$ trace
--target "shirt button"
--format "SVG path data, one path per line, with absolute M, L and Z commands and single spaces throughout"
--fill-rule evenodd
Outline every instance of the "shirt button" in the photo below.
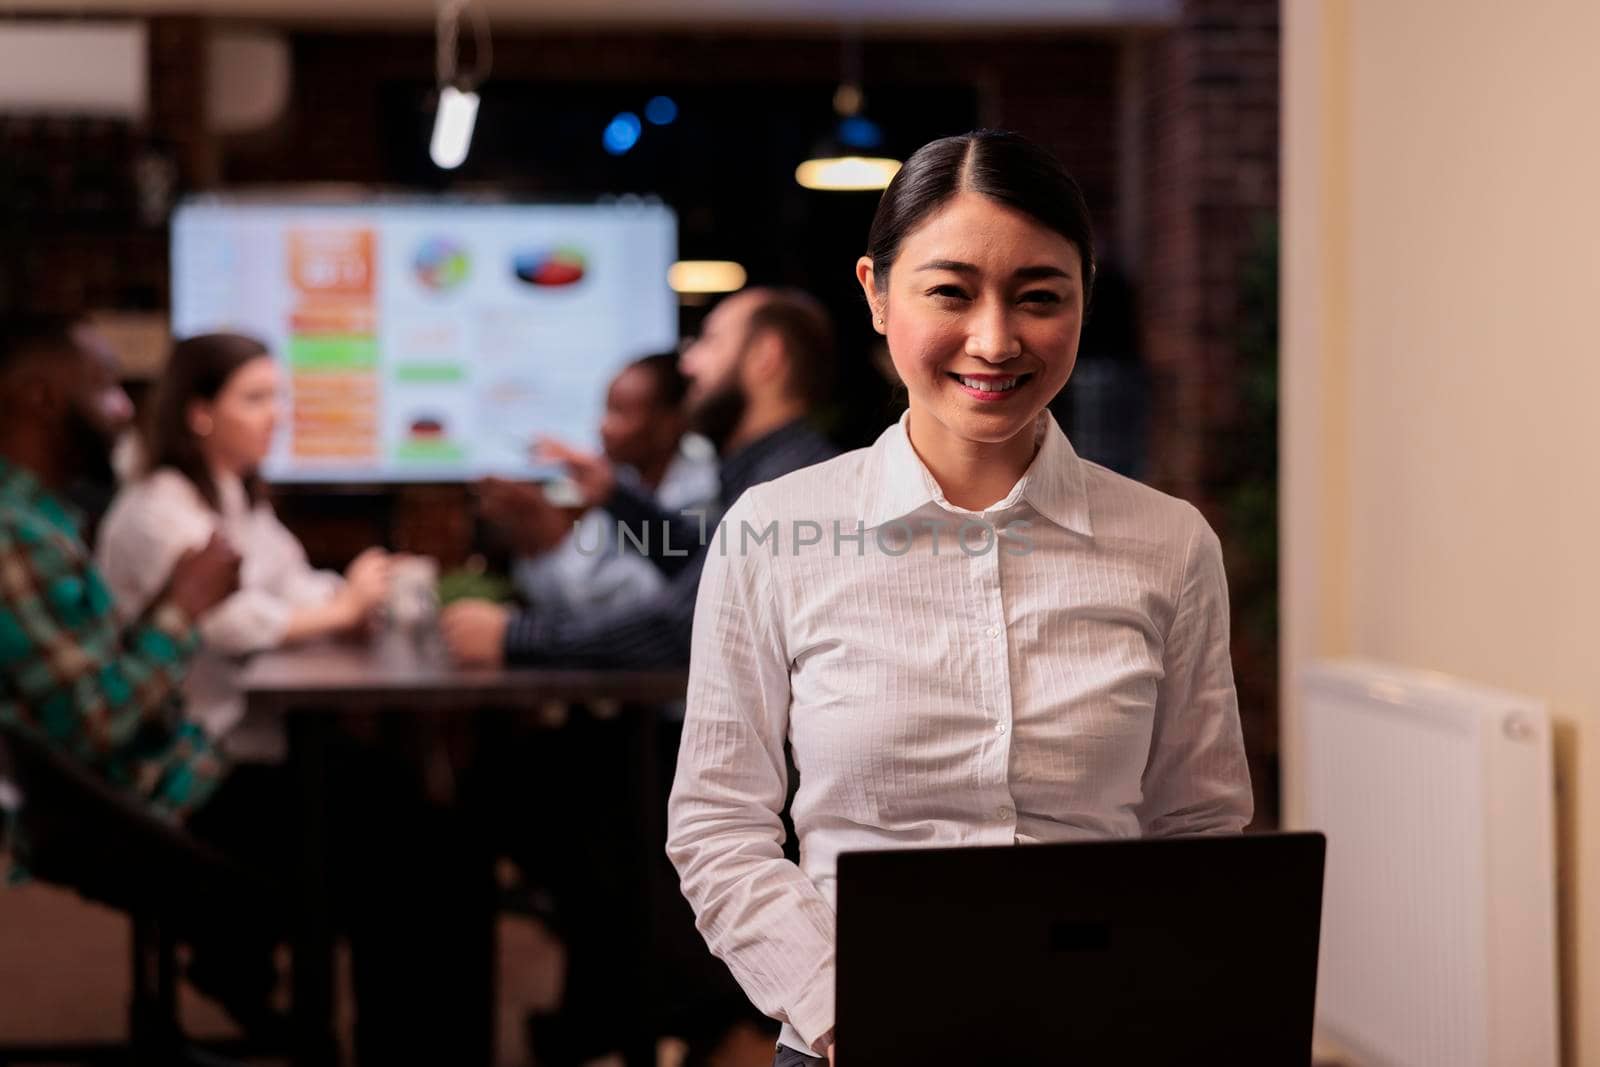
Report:
M 988 627 L 987 633 L 991 638 L 999 636 L 1000 632 L 1000 628 L 995 626 Z
M 1002 820 L 1009 820 L 1013 815 L 1013 810 L 1009 807 L 1003 806 L 998 808 L 996 813 L 998 818 Z
M 1004 723 L 996 723 L 994 729 L 997 734 L 1004 734 L 1007 728 Z

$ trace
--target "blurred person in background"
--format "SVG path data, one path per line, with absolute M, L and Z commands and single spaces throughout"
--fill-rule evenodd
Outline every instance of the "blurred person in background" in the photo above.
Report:
M 722 461 L 716 507 L 703 516 L 668 510 L 620 475 L 611 460 L 548 440 L 542 445 L 545 456 L 564 463 L 587 508 L 603 507 L 650 549 L 649 558 L 667 579 L 663 589 L 643 602 L 614 611 L 584 613 L 536 604 L 521 612 L 479 600 L 458 601 L 443 612 L 445 641 L 459 662 L 469 665 L 556 663 L 574 667 L 650 668 L 686 665 L 695 594 L 706 553 L 700 534 L 716 525 L 715 509 L 727 507 L 748 487 L 833 456 L 835 448 L 807 423 L 806 416 L 825 401 L 831 388 L 834 355 L 832 323 L 825 309 L 810 295 L 793 289 L 754 288 L 727 297 L 708 315 L 703 334 L 685 349 L 679 365 L 690 381 L 687 401 L 691 428 L 711 441 Z M 539 494 L 525 515 L 528 538 L 551 549 L 571 532 L 571 521 Z
M 830 397 L 835 346 L 831 319 L 815 298 L 797 290 L 759 288 L 728 296 L 709 313 L 700 336 L 685 347 L 679 365 L 689 384 L 685 398 L 689 427 L 710 441 L 722 459 L 716 500 L 699 516 L 663 506 L 608 458 L 545 441 L 544 455 L 562 461 L 587 507 L 602 508 L 609 525 L 625 524 L 664 579 L 660 589 L 641 601 L 607 610 L 580 611 L 537 601 L 521 613 L 484 602 L 457 602 L 444 611 L 445 639 L 459 661 L 468 664 L 526 663 L 613 669 L 671 668 L 686 665 L 696 589 L 707 551 L 700 530 L 713 531 L 721 509 L 751 486 L 835 454 L 806 418 Z M 548 887 L 555 902 L 555 928 L 568 948 L 568 967 L 559 1011 L 531 1019 L 531 1036 L 541 1064 L 579 1064 L 614 1051 L 616 982 L 638 953 L 619 918 L 652 909 L 666 980 L 661 1010 L 663 1032 L 689 1041 L 689 1064 L 700 1063 L 742 1023 L 764 1025 L 721 963 L 712 958 L 694 929 L 692 915 L 663 869 L 657 901 L 642 900 L 642 890 L 617 875 L 634 865 L 610 828 L 630 823 L 626 720 L 597 718 L 578 709 L 559 731 L 502 753 L 502 764 L 489 776 L 506 795 L 496 807 L 507 814 L 502 839 L 530 882 Z M 552 547 L 571 534 L 571 519 L 536 492 L 517 517 L 531 541 Z M 677 722 L 663 722 L 658 735 L 665 782 L 676 757 Z M 581 820 L 570 817 L 575 804 L 585 813 Z
M 199 621 L 204 649 L 185 687 L 188 714 L 233 759 L 253 763 L 281 763 L 285 748 L 282 723 L 247 718 L 236 681 L 242 658 L 263 650 L 358 631 L 386 597 L 390 558 L 380 547 L 359 554 L 344 576 L 311 568 L 303 546 L 275 515 L 258 472 L 272 446 L 281 413 L 280 374 L 277 362 L 261 342 L 239 335 L 211 333 L 175 343 L 158 385 L 145 437 L 141 474 L 118 494 L 101 527 L 96 556 L 122 615 L 131 617 L 144 610 L 156 590 L 154 580 L 174 558 L 215 533 L 224 534 L 242 558 L 240 589 Z
M 76 479 L 109 472 L 111 444 L 131 420 L 132 407 L 117 378 L 117 360 L 100 337 L 79 321 L 62 317 L 11 318 L 0 329 L 0 557 L 0 720 L 78 761 L 113 787 L 137 793 L 156 814 L 186 822 L 198 834 L 214 806 L 227 806 L 233 789 L 229 768 L 198 724 L 183 714 L 182 687 L 202 644 L 198 622 L 238 589 L 241 561 L 222 534 L 211 532 L 157 565 L 146 562 L 150 593 L 140 611 L 118 619 L 111 594 L 79 532 L 78 516 L 61 494 Z M 189 931 L 197 944 L 214 946 L 228 942 L 229 901 L 187 900 Z M 226 990 L 218 998 L 249 1030 L 266 1021 L 266 1005 Z M 27 842 L 20 841 L 14 877 L 26 870 Z
M 297 861 L 299 827 L 283 722 L 247 716 L 237 679 L 249 655 L 309 641 L 359 634 L 385 600 L 393 557 L 378 547 L 359 554 L 343 576 L 311 567 L 304 547 L 275 515 L 259 472 L 272 447 L 282 408 L 279 365 L 265 346 L 251 337 L 212 333 L 176 342 L 159 381 L 143 440 L 140 474 L 116 498 L 101 527 L 98 557 L 120 611 L 129 618 L 143 611 L 166 562 L 218 532 L 237 548 L 242 560 L 239 589 L 197 619 L 202 646 L 184 689 L 187 715 L 235 765 L 228 786 L 192 823 L 194 831 L 229 848 L 253 869 L 282 873 Z M 336 888 L 349 903 L 359 1012 L 357 1045 L 363 1062 L 383 1062 L 415 1038 L 409 1021 L 430 997 L 418 973 L 430 953 L 413 929 L 418 911 L 454 908 L 456 871 L 441 857 L 436 879 L 411 871 L 410 855 L 430 828 L 450 819 L 417 796 L 411 782 L 412 762 L 341 736 L 331 756 L 333 770 Z M 226 1004 L 236 1017 L 262 1013 L 279 979 L 273 959 L 276 931 L 240 921 L 227 945 L 193 955 L 189 978 Z
M 491 477 L 478 484 L 480 511 L 520 555 L 513 572 L 517 592 L 528 603 L 580 613 L 602 612 L 638 603 L 663 588 L 666 577 L 626 539 L 618 536 L 615 522 L 603 508 L 589 508 L 553 549 L 537 524 L 548 512 L 540 487 Z M 679 368 L 677 352 L 650 355 L 629 363 L 609 382 L 600 432 L 604 457 L 616 468 L 618 479 L 627 481 L 670 512 L 702 507 L 714 501 L 718 488 L 715 449 L 702 437 L 688 433 L 684 404 L 689 382 Z

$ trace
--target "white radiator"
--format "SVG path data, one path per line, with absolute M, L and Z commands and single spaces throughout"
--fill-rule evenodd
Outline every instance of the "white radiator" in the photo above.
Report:
M 1365 1061 L 1386 1067 L 1555 1067 L 1558 1063 L 1552 753 L 1548 715 L 1540 702 L 1444 677 L 1361 660 L 1314 664 L 1300 675 L 1304 812 L 1307 827 L 1327 833 L 1327 868 L 1317 1005 L 1318 1031 Z

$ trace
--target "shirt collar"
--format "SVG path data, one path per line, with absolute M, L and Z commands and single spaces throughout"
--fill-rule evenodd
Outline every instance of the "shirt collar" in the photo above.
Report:
M 248 513 L 251 508 L 248 492 L 242 478 L 230 472 L 213 472 L 213 481 L 218 497 L 218 510 L 224 517 L 233 517 Z
M 710 489 L 714 492 L 718 468 L 716 464 L 714 451 L 703 451 L 698 446 L 685 443 L 680 445 L 666 468 L 656 492 L 657 497 L 671 496 L 681 491 L 694 492 L 699 491 L 709 483 Z M 710 446 L 707 442 L 703 448 L 710 450 Z
M 1034 426 L 1038 449 L 1032 462 L 1008 495 L 985 511 L 1002 512 L 1025 500 L 1047 521 L 1089 537 L 1093 532 L 1082 463 L 1049 410 L 1041 412 Z M 951 504 L 908 440 L 909 410 L 895 424 L 886 429 L 873 446 L 874 458 L 864 485 L 861 512 L 868 529 L 909 515 L 930 502 L 957 513 L 967 511 Z
M 0 498 L 8 499 L 16 506 L 42 514 L 77 537 L 82 525 L 82 514 L 66 498 L 44 486 L 31 470 L 0 457 Z

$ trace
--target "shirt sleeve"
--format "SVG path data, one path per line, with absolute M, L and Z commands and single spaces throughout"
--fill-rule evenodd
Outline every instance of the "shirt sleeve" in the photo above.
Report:
M 198 640 L 191 622 L 171 603 L 161 603 L 119 629 L 106 586 L 85 558 L 0 528 L 0 678 L 17 699 L 0 701 L 0 713 L 15 717 L 18 727 L 37 731 L 42 738 L 98 766 L 106 754 L 142 748 L 155 737 L 170 736 L 179 726 L 177 695 Z
M 311 567 L 303 545 L 266 504 L 258 504 L 252 517 L 255 533 L 247 551 L 261 555 L 262 568 L 267 577 L 266 589 L 285 602 L 290 609 L 316 607 L 326 603 L 339 593 L 345 584 L 343 576 L 331 571 Z
M 619 603 L 603 610 L 578 610 L 562 604 L 535 605 L 512 616 L 507 626 L 503 647 L 507 662 L 522 665 L 556 664 L 580 668 L 613 669 L 681 668 L 688 659 L 701 554 L 697 552 L 691 566 L 680 571 L 661 589 L 638 603 Z
M 512 567 L 513 583 L 522 599 L 541 610 L 548 608 L 580 612 L 592 611 L 609 612 L 616 608 L 637 605 L 662 588 L 665 581 L 657 569 L 634 554 L 613 554 L 602 558 L 586 559 L 568 543 L 542 556 L 518 558 Z
M 548 608 L 565 608 L 569 602 L 563 580 L 565 562 L 564 541 L 562 547 L 538 556 L 518 557 L 512 565 L 512 581 L 518 595 L 527 603 Z
M 1220 542 L 1204 519 L 1194 512 L 1182 584 L 1163 656 L 1165 672 L 1157 694 L 1150 753 L 1142 779 L 1143 797 L 1138 812 L 1142 832 L 1152 836 L 1241 831 L 1252 817 L 1253 804 L 1229 649 L 1229 603 Z
M 144 614 L 168 582 L 173 566 L 186 550 L 202 548 L 217 526 L 214 516 L 195 507 L 185 494 L 170 491 L 170 482 L 151 480 L 126 490 L 116 500 L 101 529 L 97 546 L 96 564 L 113 596 L 118 616 L 129 621 Z
M 237 547 L 246 558 L 250 582 L 200 619 L 200 632 L 205 646 L 225 655 L 243 656 L 280 646 L 295 611 L 328 602 L 344 584 L 339 575 L 311 568 L 300 541 L 262 504 L 252 516 L 246 543 Z
M 790 703 L 788 660 L 780 634 L 770 578 L 761 550 L 724 554 L 715 546 L 707 557 L 696 609 L 686 717 L 676 777 L 670 801 L 668 852 L 708 945 L 728 966 L 749 997 L 763 1012 L 787 1022 L 812 1046 L 833 1027 L 835 916 L 824 896 L 783 853 L 784 831 L 780 816 L 787 794 L 787 768 L 784 750 Z M 754 505 L 746 493 L 725 520 L 731 528 L 753 513 Z
M 244 656 L 276 647 L 281 644 L 292 614 L 292 609 L 287 601 L 263 590 L 241 590 L 231 595 L 202 617 L 199 626 L 202 641 L 208 649 L 225 656 Z
M 625 481 L 619 481 L 605 507 L 619 525 L 619 537 L 624 528 L 637 545 L 646 546 L 645 554 L 665 576 L 671 577 L 684 570 L 695 556 L 703 540 L 708 540 L 716 518 L 709 507 L 671 511 L 663 508 L 645 491 Z

